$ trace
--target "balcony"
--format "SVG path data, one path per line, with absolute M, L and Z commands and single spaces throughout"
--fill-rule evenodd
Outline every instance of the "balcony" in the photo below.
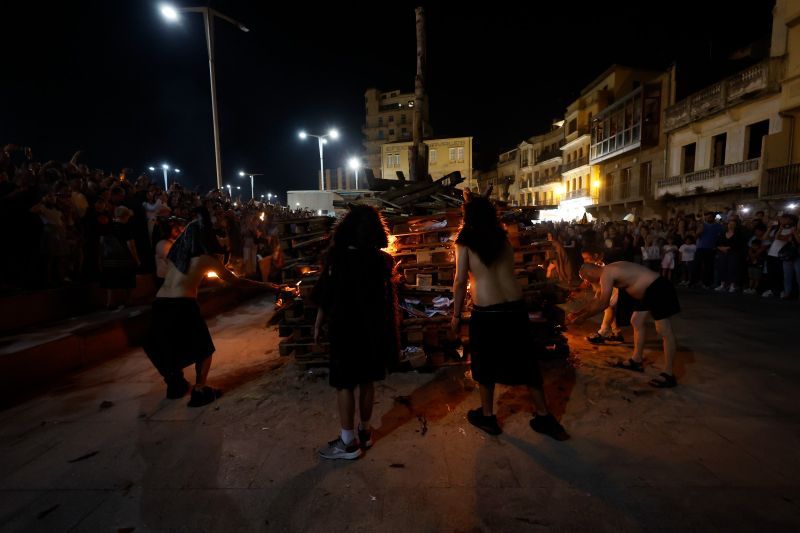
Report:
M 760 175 L 759 169 L 761 158 L 756 158 L 740 162 L 716 167 L 661 179 L 657 180 L 655 197 L 660 197 L 668 194 L 676 196 L 686 196 L 708 192 L 720 191 L 739 188 L 749 188 L 758 187 Z
M 561 147 L 566 143 L 562 138 L 557 144 L 556 148 L 544 151 L 538 154 L 538 155 L 535 159 L 535 164 L 539 164 L 545 161 L 562 157 Z
M 790 165 L 766 170 L 761 189 L 760 196 L 764 198 L 783 198 L 787 197 L 800 196 L 800 164 L 796 163 Z
M 533 187 L 544 186 L 553 183 L 561 183 L 562 179 L 560 172 L 556 172 L 558 173 L 547 176 L 541 176 L 533 178 Z
M 576 168 L 589 164 L 589 159 L 587 155 L 583 157 L 579 158 L 568 163 L 563 163 L 561 170 L 563 172 L 567 172 Z
M 779 90 L 779 84 L 783 71 L 783 62 L 779 57 L 763 61 L 709 87 L 703 89 L 670 107 L 665 110 L 664 119 L 664 129 L 668 132 L 684 126 L 694 121 L 714 114 L 739 103 L 744 99 L 761 92 L 775 92 Z
M 571 200 L 586 197 L 590 197 L 590 192 L 588 188 L 582 188 L 584 189 L 579 189 L 566 192 L 563 198 L 565 200 Z

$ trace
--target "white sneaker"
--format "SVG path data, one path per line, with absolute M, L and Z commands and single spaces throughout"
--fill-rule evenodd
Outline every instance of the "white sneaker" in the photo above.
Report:
M 743 290 L 743 294 L 752 295 L 756 293 L 757 292 L 753 289 L 748 288 L 748 289 Z
M 345 445 L 340 436 L 338 438 L 330 442 L 318 451 L 318 454 L 325 459 L 345 459 L 350 460 L 358 458 L 362 452 L 355 439 L 350 445 Z
M 721 284 L 721 285 L 715 288 L 714 290 L 717 292 L 724 292 L 728 289 L 727 288 L 724 284 Z
M 729 292 L 732 293 L 736 293 L 738 290 L 735 285 L 731 285 L 729 289 Z
M 762 297 L 767 298 L 771 297 L 773 296 L 773 292 L 770 290 L 766 290 L 762 295 Z

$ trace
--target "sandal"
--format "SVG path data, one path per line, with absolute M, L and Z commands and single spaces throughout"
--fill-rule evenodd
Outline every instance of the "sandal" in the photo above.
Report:
M 589 342 L 593 344 L 602 344 L 605 342 L 605 338 L 601 335 L 596 332 L 591 335 L 587 336 L 586 339 Z
M 218 389 L 214 389 L 207 386 L 199 390 L 197 389 L 192 390 L 191 394 L 191 398 L 188 404 L 189 407 L 199 407 L 207 405 L 213 402 L 222 395 L 222 391 Z
M 643 361 L 636 361 L 630 358 L 626 361 L 620 360 L 612 363 L 608 363 L 609 367 L 623 369 L 631 371 L 640 372 L 644 372 Z
M 662 372 L 659 376 L 650 380 L 649 383 L 652 386 L 656 388 L 673 388 L 677 386 L 677 381 L 674 375 L 669 374 Z

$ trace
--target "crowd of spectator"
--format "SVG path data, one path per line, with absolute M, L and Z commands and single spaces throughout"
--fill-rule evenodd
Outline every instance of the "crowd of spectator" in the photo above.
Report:
M 203 192 L 172 182 L 166 191 L 158 179 L 152 180 L 145 174 L 136 175 L 129 167 L 113 173 L 89 167 L 82 152 L 78 152 L 67 162 L 37 162 L 29 148 L 7 145 L 0 152 L 0 228 L 4 251 L 0 266 L 0 288 L 7 290 L 53 288 L 75 283 L 98 283 L 109 291 L 109 306 L 125 303 L 125 292 L 135 287 L 137 275 L 150 274 L 163 279 L 169 247 L 186 223 L 194 218 L 196 206 L 206 205 L 214 218 L 220 240 L 227 248 L 226 261 L 237 273 L 258 279 L 273 276 L 281 261 L 280 245 L 274 231 L 276 220 L 313 216 L 311 212 L 248 199 L 231 198 L 223 188 Z M 124 291 L 114 296 L 110 291 Z
M 749 208 L 732 208 L 723 212 L 679 213 L 667 220 L 642 220 L 634 217 L 616 222 L 542 223 L 537 226 L 543 237 L 546 233 L 559 252 L 548 268 L 550 277 L 557 276 L 568 283 L 575 281 L 583 249 L 602 256 L 605 263 L 622 260 L 643 264 L 678 285 L 716 291 L 789 299 L 797 297 L 800 269 L 798 217 L 789 209 L 770 217 L 763 211 L 750 212 Z

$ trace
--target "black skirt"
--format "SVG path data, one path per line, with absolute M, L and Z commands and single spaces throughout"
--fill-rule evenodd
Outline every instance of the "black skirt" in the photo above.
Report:
M 152 324 L 149 336 L 144 346 L 145 352 L 159 372 L 166 378 L 180 372 L 187 366 L 202 361 L 213 354 L 215 348 L 208 329 L 202 316 L 196 298 L 156 298 L 152 305 Z
M 528 313 L 522 300 L 482 307 L 473 306 L 469 327 L 472 378 L 479 383 L 487 385 L 498 383 L 509 385 L 528 385 L 541 389 L 542 382 L 535 345 L 532 339 Z

